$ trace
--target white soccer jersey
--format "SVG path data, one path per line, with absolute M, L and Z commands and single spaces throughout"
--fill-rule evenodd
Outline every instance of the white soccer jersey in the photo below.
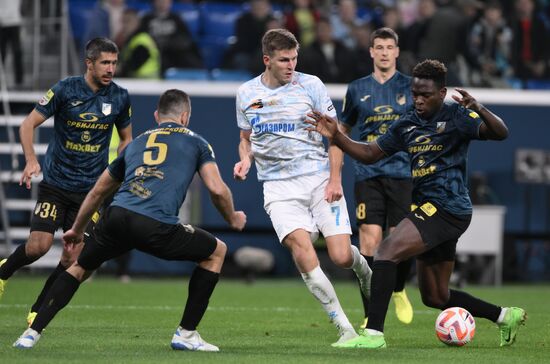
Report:
M 252 131 L 250 137 L 252 150 L 256 164 L 258 181 L 285 179 L 329 169 L 328 156 L 320 134 L 315 132 L 308 132 L 305 128 L 310 125 L 304 122 L 308 113 L 315 110 L 336 118 L 336 112 L 325 86 L 318 77 L 295 71 L 291 82 L 275 89 L 270 89 L 263 84 L 259 76 L 241 85 L 237 91 L 236 106 L 236 115 L 239 128 Z

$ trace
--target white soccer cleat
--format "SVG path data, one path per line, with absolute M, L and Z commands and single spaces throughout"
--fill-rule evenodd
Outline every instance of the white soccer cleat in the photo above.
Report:
M 33 348 L 36 343 L 37 343 L 41 336 L 38 332 L 30 328 L 27 328 L 23 333 L 17 340 L 13 345 L 13 347 L 21 348 L 24 349 L 28 349 Z
M 215 352 L 219 351 L 218 347 L 207 342 L 202 339 L 200 335 L 196 330 L 190 331 L 184 329 L 180 327 L 178 327 L 172 339 L 171 344 L 172 349 L 177 350 L 202 351 Z

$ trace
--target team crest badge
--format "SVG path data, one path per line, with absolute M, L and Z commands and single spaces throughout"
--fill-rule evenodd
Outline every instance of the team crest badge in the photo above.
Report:
M 406 96 L 403 94 L 397 94 L 396 99 L 397 104 L 402 105 L 404 105 L 406 102 Z
M 442 133 L 444 130 L 445 132 L 446 122 L 437 122 L 436 127 L 436 132 L 438 133 Z
M 112 106 L 110 103 L 103 103 L 102 106 L 102 113 L 107 116 L 111 114 Z

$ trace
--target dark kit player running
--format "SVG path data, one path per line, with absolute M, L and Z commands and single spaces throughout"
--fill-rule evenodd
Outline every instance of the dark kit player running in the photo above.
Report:
M 475 139 L 504 140 L 508 135 L 508 130 L 502 119 L 487 109 L 463 89 L 455 89 L 460 95 L 452 98 L 459 103 L 449 104 L 444 103 L 447 90 L 445 86 L 446 68 L 440 61 L 426 60 L 414 66 L 412 92 L 415 110 L 405 115 L 385 134 L 372 143 L 355 142 L 339 131 L 337 121 L 316 111 L 308 115 L 314 120 L 308 122 L 314 126 L 309 130 L 316 130 L 351 156 L 364 163 L 371 163 L 400 151 L 405 151 L 410 155 L 413 184 L 412 202 L 418 207 L 404 218 L 377 249 L 374 259 L 368 324 L 366 330 L 358 337 L 341 344 L 340 347 L 359 348 L 386 348 L 383 330 L 389 301 L 395 284 L 397 263 L 417 255 L 418 283 L 423 302 L 430 307 L 441 309 L 458 306 L 467 309 L 473 316 L 485 318 L 497 323 L 500 331 L 500 346 L 513 344 L 520 325 L 524 323 L 527 315 L 523 309 L 515 307 L 500 307 L 474 297 L 462 291 L 449 289 L 449 281 L 454 265 L 457 240 L 470 224 L 472 209 L 466 182 L 466 164 L 469 141 Z
M 109 145 L 114 125 L 121 140 L 118 147 L 119 153 L 131 141 L 132 137 L 130 101 L 127 90 L 112 82 L 116 69 L 118 58 L 118 49 L 114 42 L 105 38 L 95 38 L 86 44 L 86 73 L 82 76 L 69 77 L 56 83 L 44 96 L 23 122 L 20 128 L 20 137 L 26 161 L 20 183 L 30 189 L 32 176 L 36 177 L 42 171 L 33 147 L 33 131 L 53 115 L 54 119 L 54 134 L 49 144 L 42 167 L 43 181 L 39 184 L 37 201 L 31 221 L 30 234 L 27 244 L 22 244 L 6 259 L 0 261 L 0 299 L 5 290 L 8 280 L 17 270 L 34 262 L 47 253 L 53 244 L 55 230 L 61 228 L 65 231 L 71 227 L 81 204 L 88 192 L 108 165 Z M 34 319 L 47 291 L 58 275 L 74 262 L 84 244 L 79 244 L 71 252 L 64 248 L 59 264 L 51 274 L 27 316 L 29 326 Z
M 86 226 L 105 198 L 118 189 L 111 204 L 101 216 L 93 232 L 94 238 L 87 242 L 76 262 L 58 277 L 52 286 L 33 323 L 13 345 L 20 348 L 32 348 L 38 340 L 42 331 L 60 310 L 67 305 L 83 281 L 105 261 L 119 256 L 133 249 L 137 249 L 165 260 L 193 261 L 198 263 L 189 281 L 189 294 L 180 324 L 172 338 L 171 347 L 177 350 L 208 351 L 219 351 L 218 347 L 203 340 L 196 329 L 207 308 L 209 299 L 217 283 L 227 248 L 223 242 L 200 228 L 178 223 L 178 213 L 194 175 L 198 173 L 209 191 L 214 204 L 233 230 L 243 230 L 247 216 L 241 211 L 235 211 L 231 193 L 220 175 L 211 146 L 201 137 L 187 128 L 191 111 L 190 101 L 187 94 L 179 90 L 168 90 L 160 98 L 155 116 L 158 126 L 145 132 L 133 141 L 105 170 L 82 204 L 72 228 L 66 232 L 63 238 L 66 245 L 71 248 L 81 240 Z

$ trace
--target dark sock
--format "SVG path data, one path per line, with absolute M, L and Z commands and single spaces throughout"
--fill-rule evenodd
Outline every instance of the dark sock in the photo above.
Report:
M 373 273 L 371 284 L 371 298 L 369 306 L 369 318 L 367 328 L 383 332 L 385 319 L 391 297 L 395 283 L 397 267 L 396 263 L 390 261 L 378 260 L 373 263 L 372 269 Z
M 361 290 L 360 291 L 361 297 L 363 305 L 364 311 L 364 316 L 365 318 L 368 317 L 369 307 L 369 302 L 368 298 L 364 296 Z M 366 260 L 369 266 L 372 270 L 373 262 L 373 257 L 371 256 L 362 255 Z
M 474 317 L 478 317 L 485 318 L 491 321 L 496 322 L 499 316 L 502 308 L 492 304 L 472 296 L 466 292 L 454 290 L 450 290 L 450 295 L 449 299 L 447 303 L 443 309 L 451 307 L 461 307 L 465 309 L 471 313 Z
M 44 329 L 60 310 L 64 308 L 69 302 L 78 289 L 80 284 L 78 280 L 70 274 L 65 271 L 60 274 L 49 290 L 44 300 L 44 304 L 41 306 L 31 328 L 40 333 Z
M 48 291 L 60 274 L 66 270 L 66 266 L 65 268 L 60 262 L 52 273 L 51 273 L 46 282 L 35 302 L 31 308 L 31 312 L 38 312 L 41 306 Z
M 181 327 L 190 331 L 195 330 L 202 318 L 208 306 L 209 300 L 216 285 L 219 279 L 219 273 L 212 272 L 197 266 L 194 271 L 190 279 L 188 291 L 188 296 L 184 312 L 180 324 Z
M 369 266 L 372 269 L 374 261 L 374 260 L 373 256 L 368 256 L 364 255 L 362 256 L 366 259 Z
M 0 267 L 0 279 L 5 280 L 10 278 L 16 271 L 22 267 L 31 264 L 39 258 L 30 258 L 26 256 L 25 249 L 25 244 L 20 244 L 16 249 L 8 258 L 6 262 Z
M 412 258 L 406 260 L 401 262 L 397 264 L 396 284 L 394 290 L 394 292 L 400 292 L 404 290 L 405 286 L 405 284 L 409 276 L 410 271 L 413 260 Z

